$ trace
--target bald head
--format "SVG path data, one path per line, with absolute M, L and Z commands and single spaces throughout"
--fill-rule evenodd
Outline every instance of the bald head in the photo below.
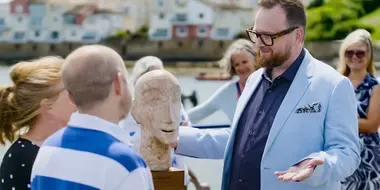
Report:
M 109 96 L 112 84 L 118 73 L 121 73 L 126 76 L 127 74 L 123 60 L 117 52 L 107 47 L 99 45 L 87 45 L 79 48 L 74 51 L 66 58 L 62 68 L 62 77 L 65 87 L 70 93 L 78 108 L 87 109 L 91 108 L 95 104 L 104 100 Z M 125 80 L 127 76 L 124 77 Z
M 180 88 L 179 83 L 175 76 L 169 72 L 165 70 L 154 70 L 149 72 L 148 72 L 140 77 L 137 81 L 135 87 L 135 96 L 138 97 L 146 91 L 156 90 L 159 91 L 159 90 L 164 91 L 169 90 L 173 88 Z

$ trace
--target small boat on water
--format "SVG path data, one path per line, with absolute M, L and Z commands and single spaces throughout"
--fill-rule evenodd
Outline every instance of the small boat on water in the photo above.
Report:
M 203 73 L 205 72 L 200 72 L 196 77 L 197 80 L 231 80 L 232 78 L 232 76 L 223 72 L 211 74 Z

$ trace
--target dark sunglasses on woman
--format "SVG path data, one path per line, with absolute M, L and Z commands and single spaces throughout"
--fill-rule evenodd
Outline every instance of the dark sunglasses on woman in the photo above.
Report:
M 353 58 L 354 54 L 358 59 L 363 59 L 365 57 L 366 53 L 365 51 L 361 50 L 348 50 L 345 52 L 345 56 L 348 58 Z

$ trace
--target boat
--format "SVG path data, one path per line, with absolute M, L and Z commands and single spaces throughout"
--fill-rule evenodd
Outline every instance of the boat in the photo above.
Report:
M 211 74 L 208 74 L 204 72 L 200 72 L 196 77 L 197 80 L 231 80 L 232 78 L 232 76 L 223 72 Z

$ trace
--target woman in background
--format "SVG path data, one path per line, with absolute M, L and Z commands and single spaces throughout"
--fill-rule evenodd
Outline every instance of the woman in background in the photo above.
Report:
M 30 180 L 32 167 L 40 146 L 46 138 L 60 129 L 66 126 L 71 115 L 76 109 L 69 99 L 68 92 L 64 90 L 63 84 L 61 78 L 60 70 L 63 59 L 52 57 L 46 57 L 35 61 L 18 63 L 10 68 L 10 74 L 13 84 L 6 87 L 0 88 L 0 143 L 4 145 L 7 141 L 14 142 L 7 151 L 3 159 L 0 170 L 0 190 L 25 190 L 30 189 Z
M 130 87 L 133 100 L 134 98 L 134 88 L 137 81 L 142 75 L 150 71 L 160 69 L 164 69 L 163 63 L 159 58 L 152 56 L 145 56 L 137 61 L 135 64 L 131 74 L 130 81 L 131 86 Z M 137 153 L 140 145 L 141 131 L 140 125 L 136 122 L 130 112 L 128 117 L 120 122 L 120 125 L 128 132 L 130 145 Z M 187 168 L 183 161 L 182 156 L 176 155 L 172 151 L 172 163 L 173 167 L 181 168 L 185 170 L 185 185 L 187 185 L 190 180 L 195 186 L 197 190 L 206 190 L 210 188 L 205 184 L 201 184 L 197 179 L 192 171 Z M 190 126 L 191 124 L 185 110 L 184 109 L 181 103 L 181 126 Z
M 373 57 L 373 50 L 371 37 L 369 32 L 363 29 L 359 29 L 349 34 L 343 42 L 340 49 L 339 66 L 339 71 L 350 79 L 354 87 L 357 99 L 357 108 L 359 120 L 359 135 L 361 147 L 361 162 L 354 174 L 347 178 L 342 183 L 342 190 L 374 190 L 380 188 L 380 140 L 378 132 L 378 128 L 380 124 L 380 119 L 379 115 L 380 111 L 380 89 L 378 85 L 378 82 L 375 77 L 375 70 Z
M 239 39 L 232 43 L 229 47 L 220 62 L 220 66 L 226 70 L 230 75 L 237 75 L 239 79 L 229 82 L 221 87 L 206 101 L 200 105 L 193 108 L 188 111 L 189 120 L 196 123 L 209 116 L 219 110 L 223 111 L 228 117 L 230 121 L 232 121 L 238 99 L 240 96 L 245 86 L 246 81 L 251 74 L 257 69 L 255 66 L 255 49 L 254 45 L 251 41 L 243 39 Z

